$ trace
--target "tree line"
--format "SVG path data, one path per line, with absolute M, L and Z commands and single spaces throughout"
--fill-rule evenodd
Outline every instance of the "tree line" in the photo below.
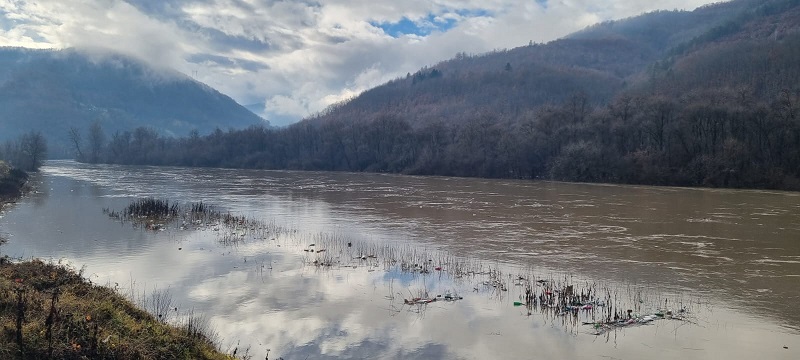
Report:
M 167 137 L 145 127 L 106 136 L 98 125 L 88 129 L 89 147 L 76 140 L 76 156 L 85 161 L 121 164 L 372 172 L 500 178 L 551 179 L 568 181 L 747 188 L 800 189 L 800 93 L 782 89 L 769 101 L 759 100 L 746 88 L 700 90 L 678 97 L 621 95 L 604 106 L 592 105 L 583 93 L 576 93 L 566 101 L 525 112 L 514 118 L 498 118 L 491 113 L 478 113 L 458 124 L 433 122 L 414 127 L 400 112 L 388 112 L 371 121 L 355 120 L 304 121 L 282 129 L 252 127 L 242 130 L 216 131 L 203 137 L 196 132 L 181 138 Z
M 3 160 L 12 167 L 25 171 L 37 171 L 43 164 L 47 157 L 48 150 L 47 141 L 40 131 L 31 131 L 21 135 L 18 138 L 6 141 L 0 146 L 0 160 Z

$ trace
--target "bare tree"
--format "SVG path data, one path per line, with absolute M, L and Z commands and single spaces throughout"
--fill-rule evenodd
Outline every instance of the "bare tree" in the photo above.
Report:
M 76 160 L 83 160 L 84 156 L 82 150 L 82 137 L 79 131 L 76 127 L 70 127 L 69 132 L 69 138 L 73 145 L 75 152 Z
M 106 141 L 106 137 L 104 132 L 99 122 L 95 121 L 90 127 L 88 136 L 90 155 L 89 161 L 92 163 L 96 163 L 100 161 L 100 156 Z
M 38 131 L 32 131 L 21 136 L 20 147 L 21 158 L 20 165 L 25 171 L 35 171 L 39 169 L 43 163 L 47 155 L 47 144 L 43 135 Z

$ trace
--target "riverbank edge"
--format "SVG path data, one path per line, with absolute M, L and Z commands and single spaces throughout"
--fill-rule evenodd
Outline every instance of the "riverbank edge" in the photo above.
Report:
M 90 165 L 113 165 L 122 166 L 153 167 L 199 169 L 245 170 L 282 171 L 305 172 L 312 173 L 316 172 L 329 173 L 360 174 L 374 174 L 379 175 L 386 174 L 402 176 L 410 176 L 430 178 L 451 178 L 485 180 L 540 182 L 608 186 L 629 186 L 663 188 L 714 190 L 732 190 L 765 191 L 795 193 L 800 193 L 800 181 L 792 182 L 788 185 L 780 187 L 768 186 L 721 186 L 697 184 L 693 185 L 670 183 L 612 181 L 608 180 L 600 181 L 588 181 L 572 180 L 547 176 L 531 178 L 505 177 L 494 177 L 447 175 L 428 173 L 420 173 L 369 171 L 329 170 L 294 168 L 289 167 L 277 168 L 267 168 L 240 166 L 211 166 L 176 164 L 133 163 L 104 162 L 94 163 L 72 159 L 52 159 L 48 161 L 71 161 L 79 164 Z
M 4 162 L 0 161 L 0 210 L 9 204 L 10 204 L 15 202 L 29 190 L 30 190 L 29 179 L 29 175 L 24 171 L 8 167 Z
M 0 160 L 0 213 L 9 206 L 14 203 L 30 189 L 29 181 L 29 176 L 26 172 L 17 169 L 13 169 L 7 165 L 4 161 Z M 0 235 L 0 245 L 4 244 L 7 241 Z
M 182 326 L 167 324 L 134 304 L 111 288 L 94 284 L 84 278 L 81 272 L 65 265 L 35 259 L 19 262 L 12 261 L 6 256 L 0 254 L 0 358 L 7 359 L 146 359 L 159 358 L 182 359 L 235 359 L 236 357 L 221 353 L 208 332 L 207 324 L 200 319 L 189 317 Z M 28 174 L 22 171 L 7 169 L 0 177 L 0 210 L 14 203 L 30 188 Z M 0 237 L 0 246 L 5 241 Z
M 159 358 L 182 359 L 233 359 L 234 357 L 222 353 L 206 333 L 206 329 L 198 319 L 190 320 L 181 326 L 167 324 L 134 304 L 111 288 L 94 284 L 83 278 L 82 274 L 66 265 L 47 262 L 37 259 L 15 263 L 3 257 L 0 262 L 0 358 L 9 359 L 87 359 L 148 359 Z

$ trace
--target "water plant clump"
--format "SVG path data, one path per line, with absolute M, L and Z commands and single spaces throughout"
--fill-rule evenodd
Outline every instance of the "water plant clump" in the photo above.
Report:
M 111 218 L 126 223 L 130 223 L 137 227 L 141 226 L 147 230 L 164 231 L 173 226 L 177 229 L 183 230 L 198 229 L 205 227 L 209 223 L 220 222 L 224 215 L 210 206 L 202 202 L 181 205 L 177 203 L 172 203 L 167 199 L 144 198 L 133 201 L 121 211 L 106 209 L 102 211 Z
M 145 198 L 133 202 L 124 210 L 123 215 L 127 217 L 148 218 L 168 218 L 177 216 L 178 212 L 178 204 L 172 204 L 167 200 L 151 198 Z
M 196 203 L 192 203 L 190 206 L 190 210 L 192 214 L 204 214 L 212 211 L 212 208 L 201 201 L 201 202 Z

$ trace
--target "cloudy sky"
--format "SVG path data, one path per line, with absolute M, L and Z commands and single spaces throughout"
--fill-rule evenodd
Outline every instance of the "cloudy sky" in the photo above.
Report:
M 478 53 L 552 40 L 600 21 L 627 17 L 658 9 L 692 9 L 713 1 L 703 0 L 418 0 L 59 0 L 0 0 L 0 46 L 18 46 L 35 48 L 100 47 L 128 53 L 157 65 L 172 67 L 214 87 L 243 104 L 257 104 L 264 109 L 262 115 L 276 125 L 282 125 L 316 112 L 335 102 L 354 96 L 364 90 L 425 66 L 453 57 L 457 52 Z

